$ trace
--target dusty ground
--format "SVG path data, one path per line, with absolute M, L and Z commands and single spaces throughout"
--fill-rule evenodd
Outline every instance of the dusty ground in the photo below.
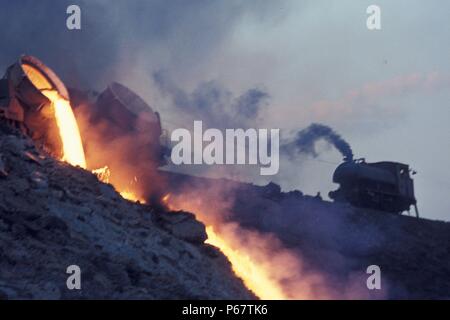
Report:
M 203 243 L 206 238 L 204 226 L 187 213 L 167 213 L 154 208 L 126 201 L 109 185 L 100 183 L 93 174 L 57 161 L 38 152 L 30 140 L 14 134 L 3 126 L 0 131 L 0 298 L 7 299 L 75 298 L 168 299 L 244 299 L 253 298 L 239 279 L 235 277 L 227 260 L 217 249 Z M 81 290 L 68 290 L 66 268 L 73 263 L 81 268 Z

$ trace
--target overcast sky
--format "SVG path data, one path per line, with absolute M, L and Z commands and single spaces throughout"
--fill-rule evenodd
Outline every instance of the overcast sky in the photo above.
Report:
M 162 115 L 163 122 L 168 128 L 184 121 L 183 109 L 175 106 L 155 82 L 155 74 L 163 74 L 174 87 L 188 95 L 210 84 L 226 97 L 238 98 L 253 88 L 263 92 L 265 99 L 255 126 L 280 128 L 285 136 L 314 122 L 324 123 L 339 132 L 351 145 L 356 157 L 365 157 L 367 161 L 392 160 L 409 164 L 419 172 L 415 177 L 416 195 L 422 216 L 434 219 L 450 220 L 450 2 L 438 0 L 332 1 L 197 0 L 147 1 L 103 1 L 0 0 L 0 67 L 2 71 L 22 53 L 34 54 L 54 69 L 68 86 L 101 90 L 111 81 L 119 81 L 136 91 Z M 321 191 L 324 195 L 336 187 L 331 182 L 331 175 L 342 156 L 323 145 L 318 146 L 323 150 L 318 159 L 306 159 L 286 165 L 275 179 L 286 190 L 297 188 L 311 194 Z M 82 17 L 82 31 L 70 31 L 65 28 L 66 9 L 69 4 L 80 4 Z M 371 3 L 381 6 L 381 31 L 369 31 L 366 27 L 366 9 Z

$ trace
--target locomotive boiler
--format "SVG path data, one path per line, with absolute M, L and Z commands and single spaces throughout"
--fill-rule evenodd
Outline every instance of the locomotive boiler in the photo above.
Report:
M 410 174 L 416 174 L 405 164 L 387 161 L 371 163 L 367 163 L 364 159 L 359 159 L 344 162 L 337 167 L 333 176 L 333 182 L 338 183 L 340 188 L 329 193 L 330 198 L 338 202 L 348 202 L 356 207 L 365 208 L 394 213 L 401 213 L 410 210 L 411 206 L 414 206 L 416 215 L 418 217 L 417 203 L 414 194 L 414 184 Z

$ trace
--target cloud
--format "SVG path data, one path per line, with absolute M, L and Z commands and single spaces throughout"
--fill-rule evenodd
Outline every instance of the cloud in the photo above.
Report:
M 431 72 L 429 73 L 413 73 L 399 76 L 376 82 L 369 82 L 355 89 L 350 90 L 341 97 L 335 100 L 318 100 L 307 107 L 308 111 L 312 113 L 315 119 L 323 120 L 352 124 L 359 122 L 362 124 L 371 124 L 372 127 L 377 127 L 390 121 L 396 121 L 399 117 L 404 115 L 405 109 L 401 104 L 395 105 L 396 99 L 403 97 L 409 97 L 419 94 L 430 95 L 450 86 L 450 75 L 437 72 Z

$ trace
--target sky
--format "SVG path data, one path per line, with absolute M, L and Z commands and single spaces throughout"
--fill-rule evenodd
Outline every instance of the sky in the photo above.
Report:
M 387 160 L 407 163 L 418 172 L 414 177 L 419 210 L 422 217 L 450 221 L 450 40 L 450 2 L 438 0 L 386 0 L 382 1 L 348 0 L 282 0 L 222 1 L 204 0 L 140 1 L 100 0 L 80 1 L 24 0 L 12 1 L 0 0 L 0 70 L 4 70 L 23 53 L 35 55 L 47 64 L 71 87 L 101 91 L 112 81 L 121 82 L 140 94 L 153 108 L 161 113 L 163 124 L 169 130 L 179 126 L 188 126 L 193 116 L 200 114 L 212 126 L 250 126 L 262 128 L 280 128 L 282 136 L 287 137 L 315 122 L 330 126 L 350 144 L 356 157 L 364 157 L 369 162 Z M 342 156 L 324 143 L 318 143 L 319 158 L 303 157 L 294 161 L 283 159 L 279 174 L 271 179 L 280 184 L 284 190 L 299 189 L 311 195 L 319 191 L 324 195 L 337 187 L 330 179 Z M 67 30 L 66 25 L 66 7 L 75 3 L 81 7 L 81 30 Z M 381 30 L 371 31 L 366 28 L 366 9 L 371 3 L 381 7 Z M 233 108 L 243 111 L 233 115 Z M 267 182 L 255 177 L 254 182 Z

